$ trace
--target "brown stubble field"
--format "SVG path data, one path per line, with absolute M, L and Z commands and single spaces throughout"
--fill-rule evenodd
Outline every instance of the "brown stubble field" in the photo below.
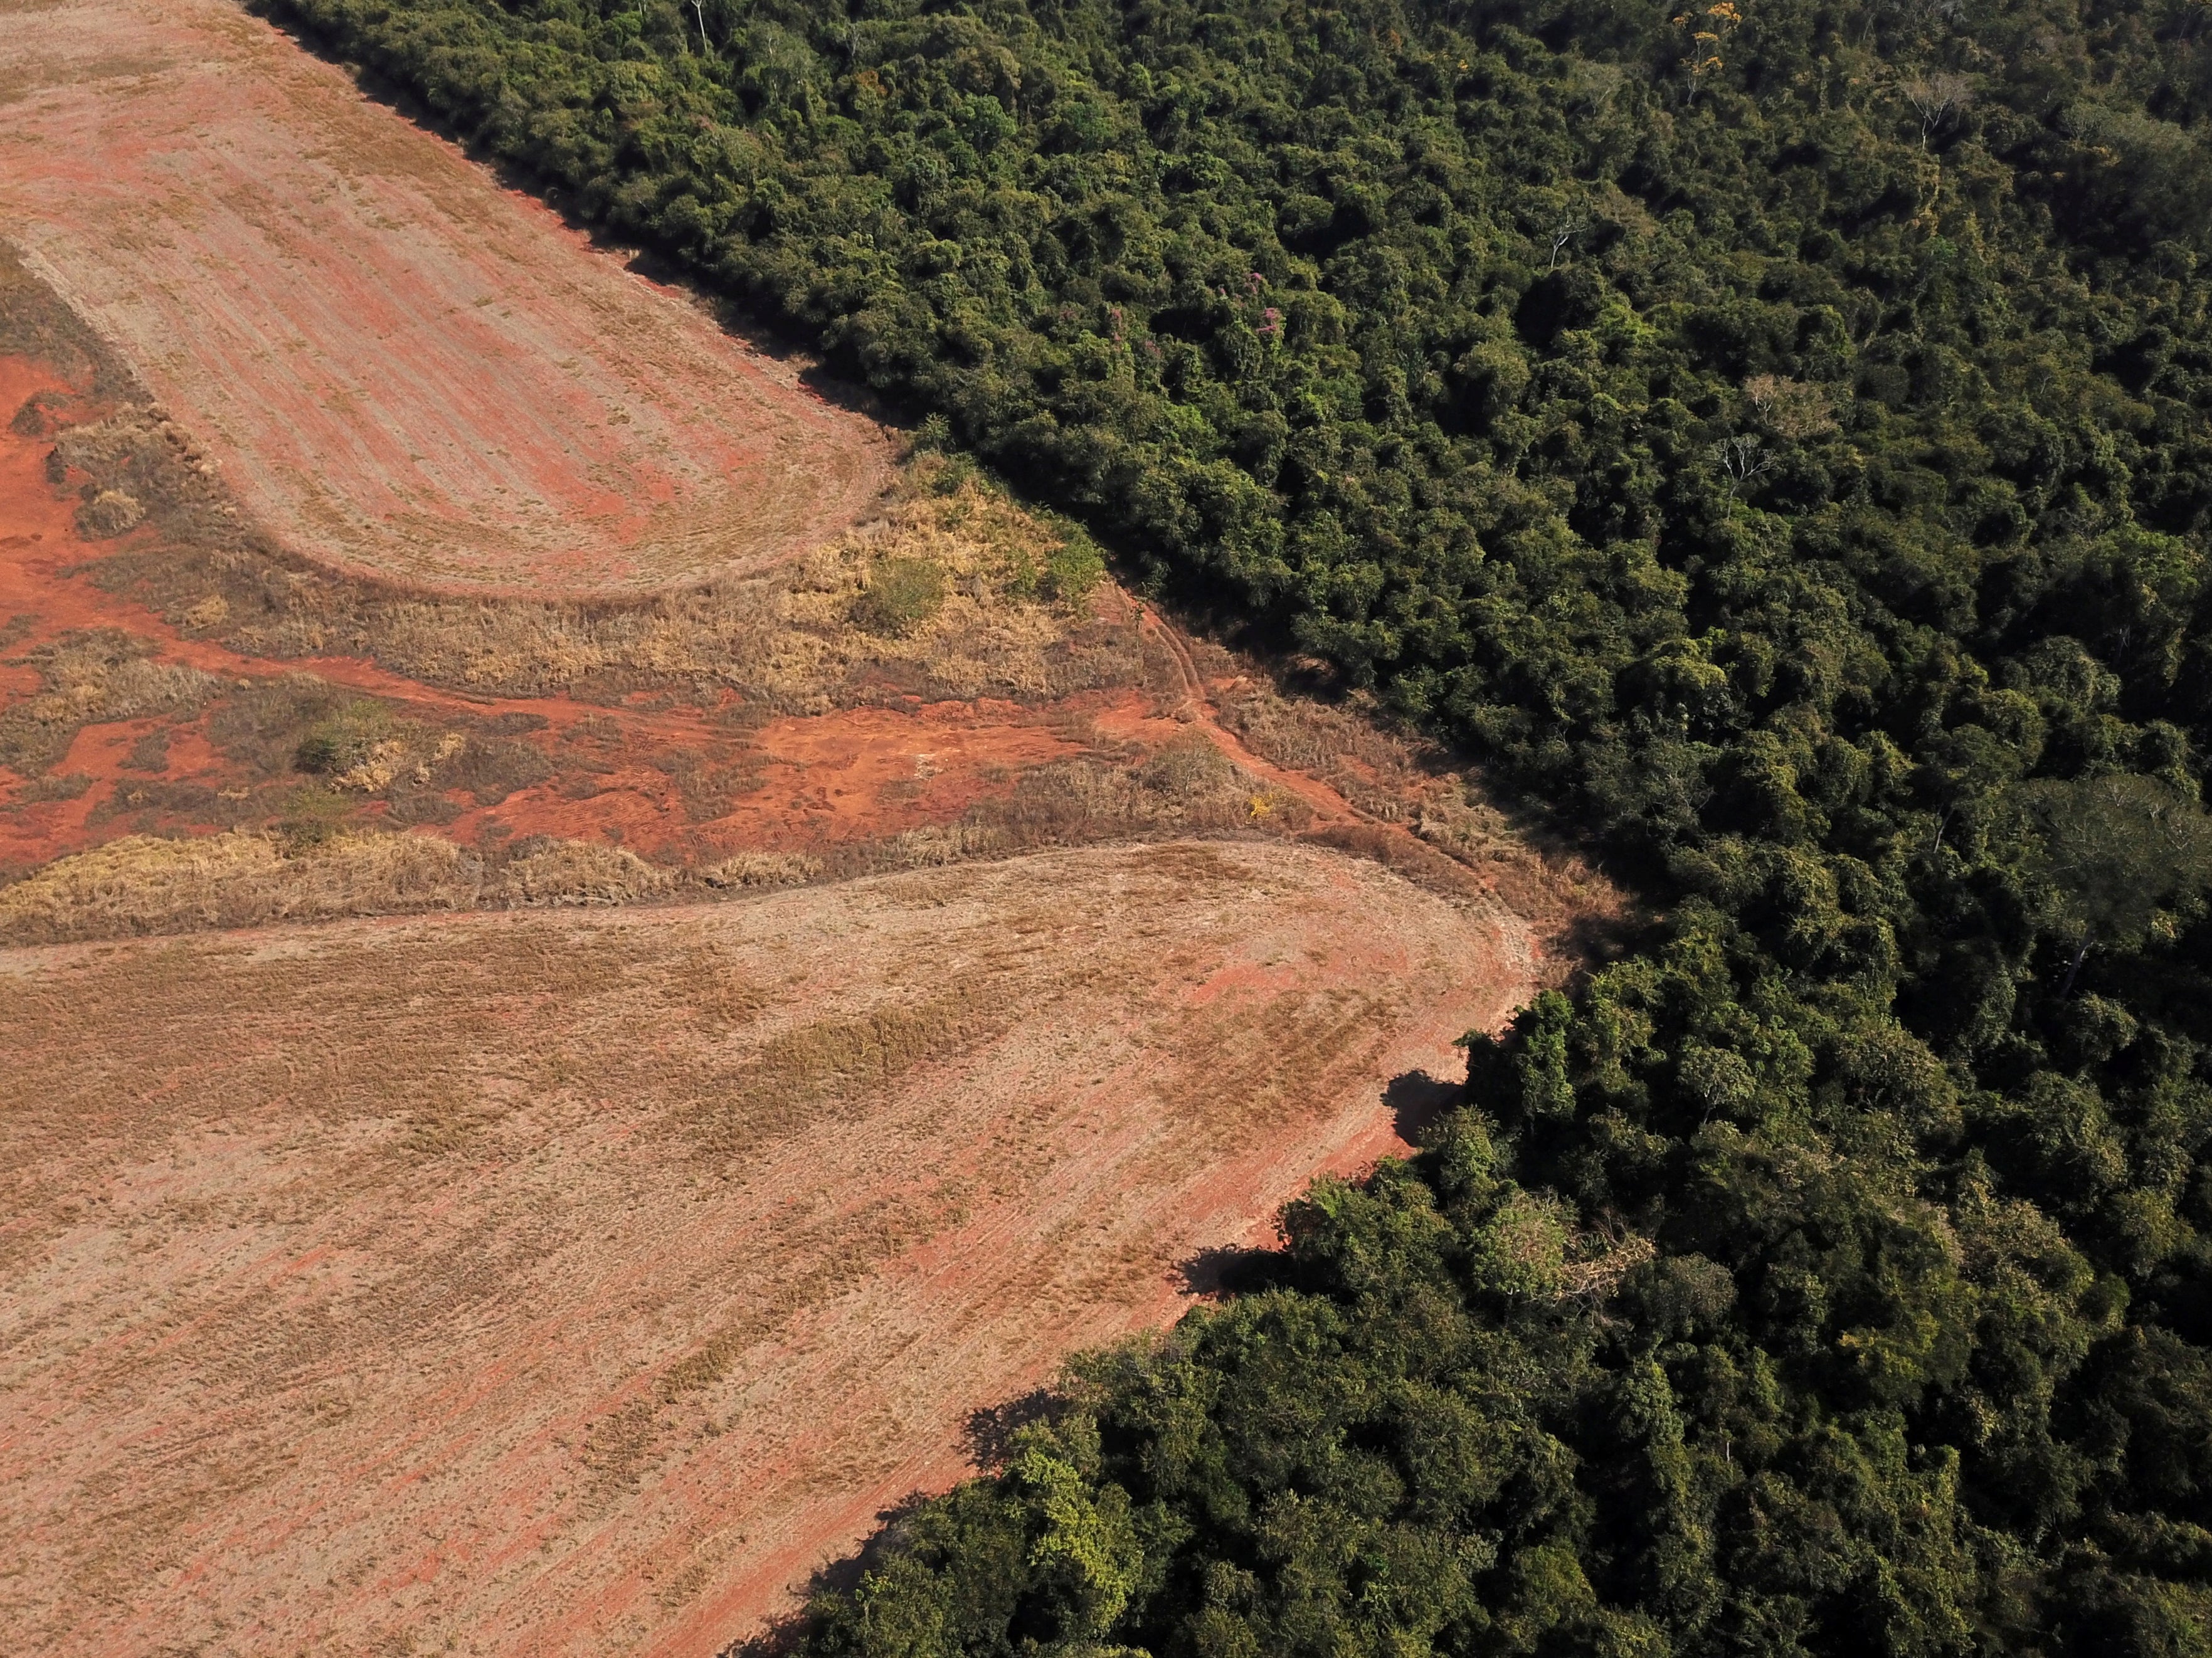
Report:
M 0 220 L 52 282 L 183 418 L 252 511 L 286 544 L 330 568 L 411 586 L 471 592 L 629 593 L 773 564 L 865 517 L 886 483 L 892 452 L 874 424 L 810 391 L 793 367 L 747 348 L 680 292 L 654 288 L 441 141 L 367 100 L 345 76 L 228 0 L 0 0 Z
M 1396 1143 L 1378 1094 L 1391 1077 L 1449 1070 L 1452 1039 L 1524 997 L 1535 967 L 1529 940 L 1364 862 L 1313 847 L 1171 842 L 1062 852 L 685 908 L 459 917 L 0 952 L 0 1048 L 23 1059 L 0 1130 L 0 1439 L 13 1472 L 0 1485 L 0 1637 L 14 1650 L 711 1652 L 784 1605 L 790 1588 L 909 1491 L 940 1486 L 965 1464 L 963 1420 L 1046 1379 L 1057 1355 L 1155 1324 L 1178 1304 L 1182 1264 L 1206 1248 L 1265 1242 L 1263 1218 L 1323 1166 L 1358 1167 Z

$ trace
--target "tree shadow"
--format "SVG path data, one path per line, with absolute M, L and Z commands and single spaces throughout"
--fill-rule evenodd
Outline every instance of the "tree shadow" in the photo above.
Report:
M 1464 1084 L 1437 1078 L 1419 1068 L 1394 1077 L 1382 1092 L 1382 1102 L 1393 1112 L 1395 1131 L 1406 1144 L 1425 1150 L 1437 1123 L 1465 1099 Z
M 1200 1249 L 1176 1266 L 1184 1293 L 1215 1303 L 1291 1284 L 1295 1264 L 1280 1247 L 1221 1246 Z M 1006 1401 L 970 1411 L 963 1425 L 963 1443 L 977 1472 L 988 1477 L 1007 1467 L 1022 1429 L 1054 1419 L 1066 1407 L 1064 1397 L 1048 1387 L 1037 1387 Z M 1424 1145 L 1443 1118 L 1464 1101 L 1465 1087 L 1416 1068 L 1393 1078 L 1380 1094 L 1401 1138 L 1416 1146 Z M 803 1593 L 809 1602 L 822 1595 L 848 1593 L 859 1586 L 864 1575 L 906 1540 L 908 1519 L 932 1499 L 918 1491 L 878 1514 L 878 1527 L 857 1551 L 819 1568 L 809 1578 Z M 720 1650 L 716 1658 L 791 1658 L 804 1643 L 811 1619 L 803 1609 L 781 1617 L 749 1637 Z
M 859 1587 L 865 1574 L 880 1564 L 885 1554 L 904 1541 L 908 1520 L 934 1498 L 917 1490 L 876 1514 L 877 1528 L 855 1551 L 817 1568 L 799 1591 L 803 1604 L 799 1608 L 776 1616 L 751 1635 L 716 1650 L 716 1658 L 787 1658 L 801 1649 L 812 1620 L 807 1607 L 822 1596 L 848 1594 Z
M 1572 918 L 1553 939 L 1553 948 L 1576 964 L 1569 983 L 1577 985 L 1606 966 L 1654 945 L 1662 930 L 1657 918 L 1637 907 L 1620 914 L 1583 914 Z
M 1282 1283 L 1287 1262 L 1282 1250 L 1275 1248 L 1225 1246 L 1204 1248 L 1176 1265 L 1183 1294 L 1195 1298 L 1216 1302 L 1260 1292 Z
M 1040 1387 L 1011 1400 L 971 1411 L 963 1424 L 963 1439 L 969 1457 L 979 1471 L 988 1473 L 1003 1469 L 1012 1456 L 1015 1437 L 1024 1427 L 1054 1419 L 1062 1409 L 1062 1400 L 1048 1388 Z
M 559 181 L 495 153 L 480 136 L 464 130 L 423 101 L 410 87 L 374 67 L 348 58 L 328 35 L 265 0 L 245 0 L 246 9 L 309 54 L 344 70 L 362 95 L 454 147 L 507 190 L 529 197 L 556 213 L 568 229 L 586 238 L 595 249 L 620 258 L 630 272 L 660 287 L 678 290 L 726 333 L 756 353 L 792 367 L 799 383 L 822 400 L 898 432 L 910 431 L 919 422 L 866 386 L 836 376 L 821 364 L 817 343 L 802 326 L 762 313 L 702 281 L 691 269 L 675 258 L 611 231 L 605 222 L 582 213 Z

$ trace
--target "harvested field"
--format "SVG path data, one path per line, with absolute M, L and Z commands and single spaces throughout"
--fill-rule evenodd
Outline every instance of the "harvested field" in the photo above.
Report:
M 13 1471 L 0 1485 L 0 1632 L 11 1651 L 711 1653 L 783 1606 L 810 1570 L 867 1533 L 887 1503 L 957 1477 L 969 1412 L 1023 1394 L 1067 1350 L 1157 1323 L 1177 1305 L 1181 1264 L 1211 1248 L 1262 1241 L 1267 1216 L 1320 1168 L 1358 1165 L 1395 1144 L 1381 1081 L 1420 1069 L 1447 1075 L 1452 1037 L 1498 1018 L 1534 982 L 1531 942 L 1364 862 L 1313 847 L 1176 842 L 1045 854 L 679 909 L 456 917 L 0 952 L 0 1048 L 18 1058 L 0 1133 L 0 1436 Z
M 871 511 L 888 477 L 891 449 L 876 423 L 817 396 L 793 367 L 746 347 L 684 295 L 648 282 L 438 139 L 364 98 L 345 76 L 227 0 L 0 0 L 0 217 L 45 277 L 122 354 L 281 544 L 331 568 L 416 587 L 474 592 L 622 594 L 762 568 L 831 537 Z

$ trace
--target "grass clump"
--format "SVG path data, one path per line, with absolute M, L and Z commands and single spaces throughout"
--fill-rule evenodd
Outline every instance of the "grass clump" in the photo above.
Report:
M 854 623 L 869 632 L 900 637 L 917 631 L 937 616 L 947 596 L 948 586 L 944 571 L 934 562 L 921 558 L 893 556 L 878 558 L 871 568 L 864 588 L 854 602 L 853 614 Z
M 388 710 L 372 701 L 360 699 L 340 706 L 314 721 L 301 738 L 293 757 L 296 769 L 314 775 L 337 778 L 355 771 L 370 762 L 379 744 L 392 738 L 394 723 Z
M 803 884 L 818 877 L 825 868 L 822 859 L 807 854 L 755 852 L 737 854 L 702 872 L 700 878 L 708 887 L 719 889 L 775 887 Z
M 661 895 L 675 886 L 677 877 L 625 849 L 573 841 L 550 841 L 512 860 L 503 872 L 492 896 L 510 906 L 564 905 L 604 906 L 622 904 Z

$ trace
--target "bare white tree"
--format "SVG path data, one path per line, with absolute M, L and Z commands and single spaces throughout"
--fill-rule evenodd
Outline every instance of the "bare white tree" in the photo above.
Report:
M 1561 255 L 1583 233 L 1586 226 L 1579 215 L 1570 213 L 1563 217 L 1553 228 L 1551 235 L 1551 258 L 1547 270 L 1555 269 Z
M 1757 434 L 1741 434 L 1721 440 L 1712 446 L 1712 453 L 1729 482 L 1729 493 L 1734 495 L 1744 485 L 1775 465 L 1775 457 L 1763 450 L 1763 440 Z
M 1918 116 L 1921 123 L 1921 144 L 1924 150 L 1930 135 L 1972 102 L 1972 88 L 1965 77 L 1944 71 L 1909 77 L 1899 83 L 1899 89 Z

